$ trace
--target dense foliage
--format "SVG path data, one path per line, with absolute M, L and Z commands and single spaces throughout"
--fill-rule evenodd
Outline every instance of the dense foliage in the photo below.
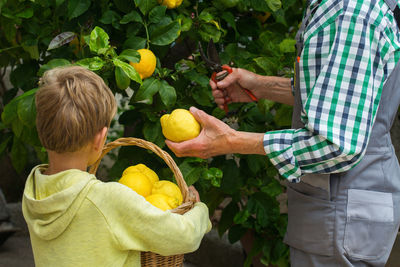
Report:
M 39 141 L 35 126 L 35 113 L 34 96 L 39 78 L 45 70 L 56 66 L 74 64 L 85 66 L 101 76 L 120 100 L 121 104 L 109 140 L 124 136 L 132 136 L 148 140 L 170 152 L 165 145 L 159 120 L 162 115 L 176 108 L 187 108 L 195 106 L 223 120 L 240 131 L 263 132 L 290 126 L 291 107 L 262 99 L 257 103 L 231 104 L 229 117 L 214 104 L 209 83 L 210 74 L 201 59 L 198 49 L 198 40 L 205 45 L 212 38 L 217 45 L 223 63 L 247 69 L 263 75 L 292 76 L 294 55 L 294 37 L 301 19 L 303 1 L 289 0 L 227 0 L 205 1 L 184 0 L 178 8 L 168 9 L 154 0 L 31 0 L 0 0 L 0 63 L 2 79 L 8 67 L 13 88 L 7 90 L 1 82 L 1 96 L 0 153 L 10 155 L 14 168 L 20 172 L 29 167 L 31 155 L 41 161 L 46 162 L 46 154 Z M 249 228 L 255 232 L 256 239 L 245 265 L 249 266 L 254 255 L 262 253 L 262 262 L 283 266 L 288 265 L 288 248 L 281 242 L 286 228 L 286 215 L 280 213 L 276 197 L 284 191 L 276 170 L 264 156 L 248 155 L 228 155 L 206 160 L 195 158 L 175 158 L 189 186 L 194 183 L 211 212 L 225 199 L 231 200 L 224 209 L 217 229 L 221 235 L 228 230 L 230 242 L 238 241 Z M 171 173 L 164 163 L 152 153 L 136 147 L 123 147 L 116 154 L 115 163 L 109 171 L 109 180 L 116 180 L 127 165 L 141 162 L 157 171 L 161 177 L 171 179 Z M 140 58 L 137 49 L 147 48 L 153 51 L 157 58 L 157 68 L 152 77 L 143 80 L 128 62 L 138 62 Z

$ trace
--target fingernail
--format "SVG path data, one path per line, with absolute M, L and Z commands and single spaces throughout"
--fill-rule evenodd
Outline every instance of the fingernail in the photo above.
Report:
M 196 107 L 192 106 L 191 108 L 190 106 L 190 111 L 193 112 L 199 111 L 198 110 Z

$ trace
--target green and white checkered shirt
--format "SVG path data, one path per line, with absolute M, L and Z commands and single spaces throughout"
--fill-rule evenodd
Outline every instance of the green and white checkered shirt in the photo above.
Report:
M 313 0 L 307 10 L 316 10 L 302 36 L 304 46 L 300 58 L 300 87 L 302 102 L 301 120 L 306 127 L 298 129 L 289 129 L 267 132 L 264 136 L 264 149 L 271 161 L 278 169 L 282 176 L 293 182 L 299 182 L 301 176 L 308 173 L 333 173 L 347 171 L 356 165 L 364 155 L 375 119 L 384 83 L 400 58 L 400 33 L 392 12 L 383 0 L 361 0 L 355 1 L 325 0 L 315 9 L 317 1 Z

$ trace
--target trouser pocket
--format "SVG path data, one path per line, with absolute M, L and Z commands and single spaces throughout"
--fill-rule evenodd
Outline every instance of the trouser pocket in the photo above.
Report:
M 288 224 L 285 239 L 285 243 L 292 247 L 299 249 L 306 252 L 319 255 L 332 256 L 333 254 L 333 247 L 335 212 L 335 207 L 331 202 L 307 195 L 288 187 Z
M 356 189 L 348 189 L 348 195 L 347 212 L 344 239 L 344 248 L 347 254 L 352 258 L 367 259 L 376 259 L 381 257 L 391 248 L 392 242 L 387 242 L 396 234 L 397 226 L 394 221 L 394 217 L 393 198 L 391 193 L 373 191 Z

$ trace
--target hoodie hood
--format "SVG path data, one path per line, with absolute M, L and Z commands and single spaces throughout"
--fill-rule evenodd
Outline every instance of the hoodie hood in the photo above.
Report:
M 83 171 L 75 169 L 68 170 L 52 175 L 43 175 L 44 171 L 48 168 L 48 165 L 39 165 L 32 170 L 26 182 L 22 203 L 23 214 L 31 233 L 32 232 L 40 238 L 46 240 L 50 240 L 58 237 L 68 226 L 74 217 L 84 199 L 87 195 L 91 186 L 98 181 L 93 175 Z

